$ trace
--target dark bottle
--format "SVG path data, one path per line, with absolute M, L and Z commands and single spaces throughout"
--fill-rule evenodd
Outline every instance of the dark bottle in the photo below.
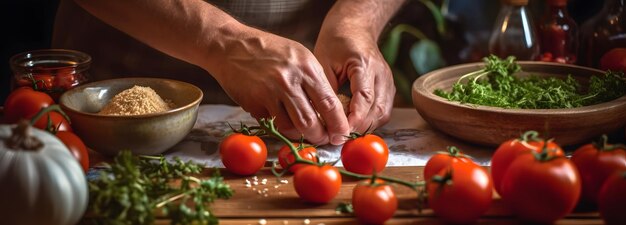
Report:
M 581 29 L 582 37 L 582 46 L 579 59 L 579 64 L 596 68 L 599 68 L 599 62 L 604 54 L 615 48 L 626 48 L 626 3 L 625 5 L 626 0 L 606 0 L 603 9 L 593 17 L 584 23 Z
M 514 56 L 519 60 L 534 60 L 538 58 L 539 54 L 539 45 L 529 9 L 527 5 L 529 0 L 503 0 L 502 5 L 492 32 L 489 43 L 489 52 L 502 58 L 510 56 Z
M 539 25 L 540 46 L 541 52 L 540 60 L 545 61 L 573 64 L 576 62 L 578 46 L 578 37 L 579 39 L 578 27 L 576 23 L 570 16 L 567 9 L 567 0 L 548 0 L 547 3 L 548 6 L 547 10 L 541 19 Z

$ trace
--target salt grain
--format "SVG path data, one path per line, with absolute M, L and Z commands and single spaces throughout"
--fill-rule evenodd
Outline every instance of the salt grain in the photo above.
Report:
M 267 221 L 264 219 L 260 219 L 258 223 L 261 225 L 263 225 L 267 224 Z

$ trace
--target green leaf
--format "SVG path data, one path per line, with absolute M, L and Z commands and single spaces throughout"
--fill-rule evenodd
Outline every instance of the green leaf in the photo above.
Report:
M 432 1 L 428 0 L 420 0 L 420 2 L 426 6 L 430 11 L 435 21 L 437 29 L 440 35 L 444 35 L 445 33 L 445 19 L 441 11 Z
M 415 69 L 419 74 L 423 74 L 445 66 L 445 60 L 443 59 L 441 51 L 436 42 L 426 39 L 413 44 L 409 52 L 411 60 Z
M 401 38 L 403 33 L 407 33 L 419 39 L 427 39 L 426 35 L 425 35 L 418 29 L 410 25 L 406 24 L 399 24 L 390 31 L 388 39 L 382 44 L 381 48 L 381 52 L 387 63 L 391 66 L 395 64 L 398 55 Z
M 341 201 L 335 209 L 336 212 L 345 213 L 352 213 L 354 212 L 353 207 L 351 203 L 342 202 Z

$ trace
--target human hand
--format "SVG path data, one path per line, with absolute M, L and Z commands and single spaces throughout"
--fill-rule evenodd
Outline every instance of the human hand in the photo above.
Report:
M 323 67 L 326 75 L 334 90 L 349 80 L 352 97 L 349 107 L 348 121 L 351 131 L 365 132 L 370 126 L 373 130 L 389 121 L 395 94 L 395 88 L 391 71 L 381 54 L 374 38 L 369 35 L 362 35 L 348 31 L 344 32 L 328 31 L 322 30 L 315 46 L 314 53 Z
M 248 27 L 243 26 L 234 32 L 243 32 L 235 38 L 223 40 L 223 58 L 214 60 L 214 65 L 210 70 L 227 94 L 245 110 L 258 119 L 272 116 L 276 117 L 276 124 L 279 130 L 289 138 L 296 139 L 302 135 L 310 142 L 314 144 L 323 144 L 330 143 L 335 145 L 343 144 L 345 135 L 349 134 L 349 127 L 342 106 L 325 76 L 322 68 L 311 52 L 299 43 L 268 33 Z M 321 122 L 320 118 L 325 121 L 326 126 Z M 315 111 L 319 112 L 319 119 Z

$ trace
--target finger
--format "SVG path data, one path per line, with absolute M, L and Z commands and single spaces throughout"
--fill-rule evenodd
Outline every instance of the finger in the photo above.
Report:
M 322 83 L 316 86 L 310 85 L 305 86 L 305 90 L 310 99 L 313 106 L 325 123 L 326 127 L 327 136 L 329 139 L 331 144 L 338 145 L 345 143 L 345 138 L 349 133 L 349 126 L 343 107 L 336 94 L 331 90 L 329 85 L 325 85 Z
M 277 102 L 271 108 L 270 106 L 269 112 L 271 116 L 275 117 L 275 124 L 279 132 L 288 138 L 293 140 L 296 139 L 300 139 L 301 133 L 296 129 L 282 103 L 283 102 Z
M 356 131 L 363 133 L 370 127 L 370 131 L 387 123 L 390 119 L 391 112 L 393 107 L 393 102 L 395 95 L 395 87 L 391 80 L 383 80 L 386 79 L 393 79 L 389 77 L 387 77 L 392 75 L 386 75 L 384 76 L 377 76 L 376 79 L 375 91 L 376 95 L 374 102 L 367 115 L 360 124 L 361 125 L 357 127 Z
M 351 86 L 352 98 L 350 104 L 350 113 L 348 117 L 349 126 L 351 130 L 356 130 L 356 128 L 361 126 L 363 121 L 368 114 L 371 109 L 375 99 L 375 95 L 374 84 L 375 79 L 374 74 L 366 74 L 363 68 L 359 66 L 353 67 L 348 70 L 348 74 Z
M 291 121 L 297 130 L 304 135 L 307 140 L 313 144 L 323 144 L 328 143 L 328 137 L 321 123 L 317 117 L 317 115 L 302 89 L 294 90 L 293 88 L 288 90 L 287 94 L 283 99 L 283 103 Z

